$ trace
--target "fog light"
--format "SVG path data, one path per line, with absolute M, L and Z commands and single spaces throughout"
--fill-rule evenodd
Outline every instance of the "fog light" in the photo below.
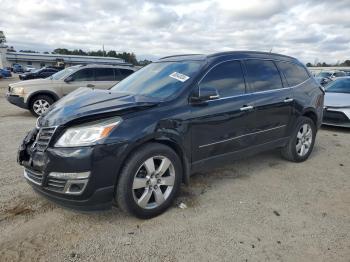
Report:
M 88 182 L 88 179 L 83 179 L 79 180 L 68 180 L 65 187 L 64 193 L 68 194 L 72 194 L 77 195 L 82 194 Z
M 62 179 L 68 180 L 73 179 L 85 179 L 89 178 L 90 174 L 90 172 L 86 172 L 72 173 L 52 172 L 48 175 L 51 177 Z

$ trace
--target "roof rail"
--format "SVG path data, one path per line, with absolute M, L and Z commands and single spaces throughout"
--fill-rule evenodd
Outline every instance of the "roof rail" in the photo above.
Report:
M 176 55 L 166 56 L 159 59 L 160 60 L 168 58 L 177 57 L 189 56 L 198 55 L 204 55 L 202 54 L 179 54 L 181 55 Z

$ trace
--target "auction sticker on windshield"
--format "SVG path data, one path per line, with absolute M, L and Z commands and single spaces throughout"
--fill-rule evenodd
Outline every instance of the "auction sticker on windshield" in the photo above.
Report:
M 171 77 L 179 81 L 184 82 L 190 78 L 189 76 L 176 72 L 173 72 L 173 73 L 169 75 Z

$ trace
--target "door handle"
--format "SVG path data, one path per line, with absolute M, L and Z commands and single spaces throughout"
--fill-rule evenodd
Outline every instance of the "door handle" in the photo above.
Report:
M 91 88 L 96 86 L 92 84 L 87 84 L 86 88 L 87 87 L 90 87 Z
M 286 103 L 293 102 L 294 99 L 292 98 L 287 98 L 283 101 Z
M 252 106 L 248 106 L 246 105 L 242 107 L 241 106 L 240 111 L 244 111 L 251 110 L 255 107 Z

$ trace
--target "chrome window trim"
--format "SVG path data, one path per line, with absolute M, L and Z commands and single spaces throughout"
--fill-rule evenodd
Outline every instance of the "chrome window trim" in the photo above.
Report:
M 210 67 L 197 83 L 199 97 L 200 95 L 200 84 L 207 74 L 217 66 L 223 63 L 233 61 L 239 61 L 242 68 L 242 61 L 249 60 L 260 60 L 278 62 L 282 62 L 296 64 L 298 64 L 290 61 L 281 60 L 277 59 L 257 58 L 243 58 L 241 59 L 237 58 L 235 59 L 230 59 L 219 62 L 216 64 Z M 296 85 L 292 86 L 283 87 L 278 89 L 274 89 L 247 93 L 231 96 L 220 98 L 213 100 L 207 100 L 207 102 L 216 101 L 231 98 L 238 97 L 246 95 L 255 94 L 266 93 L 276 91 L 280 91 L 282 90 L 295 88 L 305 83 L 311 79 L 311 78 L 310 74 L 308 78 L 304 81 Z M 243 76 L 245 83 L 246 89 L 247 91 L 247 81 L 246 81 L 243 68 L 242 69 Z M 284 73 L 280 72 L 278 67 L 276 66 L 278 71 L 280 75 Z
M 271 131 L 276 129 L 280 129 L 281 128 L 286 127 L 286 125 L 281 125 L 276 127 L 263 130 L 246 134 L 234 137 L 228 139 L 222 140 L 215 142 L 207 144 L 201 145 L 200 144 L 199 148 L 202 148 L 210 146 L 221 143 L 223 143 L 237 139 L 247 136 L 261 133 Z
M 269 90 L 255 92 L 247 93 L 239 95 L 232 96 L 228 97 L 225 97 L 213 100 L 209 100 L 206 102 L 212 102 L 216 101 L 221 100 L 232 98 L 244 96 L 249 95 L 259 94 L 264 93 L 269 93 L 278 91 L 291 89 L 296 88 L 303 84 L 309 80 L 310 80 L 310 78 L 295 86 L 290 87 L 286 87 L 277 89 L 273 89 Z

